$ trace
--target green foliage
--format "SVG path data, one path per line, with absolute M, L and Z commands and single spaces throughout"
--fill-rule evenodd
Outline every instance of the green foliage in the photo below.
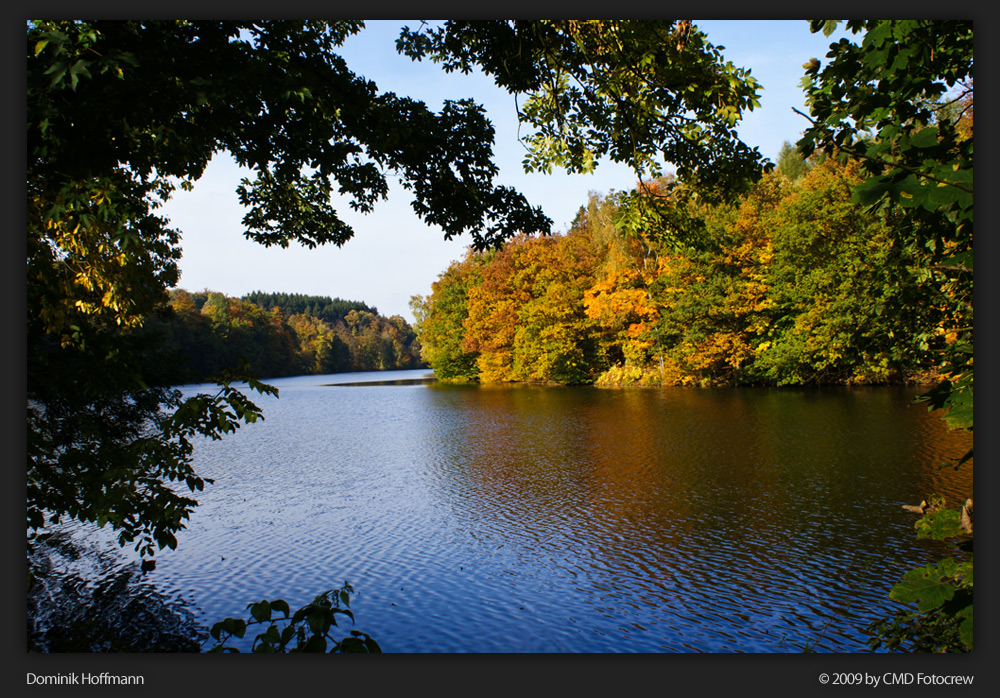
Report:
M 956 117 L 937 107 L 940 98 L 956 88 L 971 95 L 973 36 L 971 22 L 930 20 L 882 21 L 847 21 L 848 31 L 865 33 L 859 44 L 843 39 L 831 46 L 827 64 L 821 71 L 818 62 L 808 65 L 803 83 L 807 92 L 811 115 L 811 125 L 798 145 L 807 156 L 817 148 L 833 148 L 862 160 L 872 176 L 856 194 L 862 203 L 871 203 L 887 196 L 910 208 L 922 207 L 929 211 L 946 206 L 948 218 L 956 225 L 972 221 L 972 140 L 958 134 Z M 813 21 L 811 30 L 818 31 L 822 21 Z
M 874 623 L 869 629 L 873 636 L 869 643 L 874 649 L 884 644 L 892 650 L 901 646 L 920 647 L 922 651 L 971 651 L 973 647 L 973 586 L 972 529 L 972 501 L 968 500 L 961 511 L 946 508 L 944 498 L 933 494 L 929 504 L 922 504 L 923 513 L 915 525 L 918 539 L 959 540 L 963 549 L 970 551 L 966 558 L 947 557 L 937 562 L 906 572 L 901 580 L 891 589 L 890 598 L 898 602 L 916 605 L 916 611 L 899 611 L 892 621 L 885 620 Z
M 959 619 L 953 616 L 933 612 L 923 613 L 911 611 L 899 611 L 889 618 L 874 622 L 867 628 L 872 637 L 868 644 L 874 651 L 883 648 L 889 651 L 901 651 L 927 653 L 956 652 L 965 652 L 971 647 L 972 617 Z M 963 626 L 960 630 L 958 620 L 962 621 Z
M 463 347 L 464 323 L 468 315 L 468 289 L 481 281 L 474 257 L 470 253 L 464 260 L 452 263 L 432 285 L 433 294 L 419 303 L 420 326 L 419 331 L 423 358 L 434 370 L 437 377 L 443 380 L 470 380 L 478 377 L 478 351 L 468 351 Z
M 449 71 L 480 68 L 511 94 L 527 96 L 518 117 L 535 130 L 522 139 L 530 150 L 523 164 L 528 171 L 548 171 L 561 166 L 571 172 L 590 172 L 602 157 L 631 166 L 639 176 L 658 177 L 663 161 L 675 165 L 679 179 L 706 192 L 740 191 L 765 168 L 762 156 L 736 138 L 735 127 L 744 112 L 758 106 L 759 83 L 744 68 L 736 68 L 690 21 L 610 20 L 578 21 L 574 20 L 492 21 L 448 21 L 441 27 L 405 31 L 398 42 L 399 50 L 416 59 L 431 58 Z
M 911 269 L 923 260 L 898 240 L 910 229 L 896 217 L 868 211 L 850 201 L 853 187 L 862 180 L 857 162 L 842 166 L 830 159 L 805 174 L 788 198 L 767 219 L 774 253 L 767 272 L 773 302 L 767 349 L 759 355 L 762 373 L 780 384 L 837 382 L 856 383 L 883 383 L 899 380 L 931 365 L 930 357 L 916 348 L 917 337 L 940 326 L 943 318 L 938 306 L 921 293 Z
M 851 20 L 845 24 L 850 33 L 863 34 L 859 43 L 844 39 L 830 46 L 825 67 L 815 59 L 808 64 L 803 82 L 810 109 L 810 124 L 798 146 L 806 156 L 818 149 L 838 158 L 856 157 L 865 167 L 868 177 L 853 189 L 852 201 L 877 209 L 900 206 L 911 224 L 910 235 L 900 240 L 922 264 L 917 283 L 943 312 L 938 333 L 921 336 L 922 347 L 935 353 L 943 381 L 924 397 L 932 409 L 942 409 L 947 426 L 972 431 L 973 355 L 972 272 L 973 208 L 973 142 L 971 126 L 952 105 L 963 104 L 971 110 L 974 71 L 972 21 L 929 20 Z M 892 621 L 872 625 L 875 645 L 884 642 L 893 648 L 907 642 L 925 649 L 972 649 L 972 559 L 960 563 L 950 559 L 907 573 L 890 595 L 898 601 L 917 604 L 917 612 L 898 613 Z M 954 535 L 956 515 L 930 510 L 918 524 L 919 537 L 945 538 Z M 810 29 L 830 34 L 836 21 L 813 20 Z M 971 461 L 971 451 L 959 460 L 959 464 Z
M 918 611 L 926 612 L 940 607 L 952 600 L 959 589 L 972 589 L 972 560 L 959 562 L 950 557 L 924 567 L 908 571 L 893 589 L 889 597 L 904 603 L 916 603 Z M 967 616 L 971 621 L 971 606 L 966 613 L 963 609 L 963 617 Z
M 973 560 L 971 552 L 966 559 L 945 558 L 937 562 L 906 572 L 890 593 L 890 598 L 901 603 L 914 605 L 916 610 L 898 610 L 891 618 L 878 620 L 869 626 L 870 639 L 868 644 L 874 649 L 884 647 L 892 651 L 899 650 L 927 652 L 966 652 L 973 650 Z M 918 538 L 944 540 L 963 537 L 970 531 L 962 525 L 963 512 L 944 508 L 944 499 L 935 496 L 929 509 L 915 525 Z M 965 547 L 972 548 L 970 533 Z M 966 512 L 971 505 L 971 501 L 966 503 Z
M 249 237 L 266 245 L 343 243 L 354 234 L 329 205 L 334 181 L 356 210 L 369 211 L 387 192 L 385 169 L 396 173 L 414 196 L 414 209 L 450 237 L 469 230 L 482 245 L 523 230 L 547 230 L 548 220 L 509 188 L 493 186 L 492 129 L 478 106 L 466 101 L 448 102 L 438 115 L 416 100 L 376 91 L 374 84 L 352 73 L 335 51 L 345 38 L 363 29 L 363 22 L 262 21 L 258 22 L 110 21 L 106 22 L 34 22 L 28 28 L 29 141 L 37 137 L 54 146 L 43 154 L 49 161 L 57 152 L 62 163 L 83 163 L 96 154 L 89 167 L 113 169 L 117 162 L 128 163 L 138 176 L 155 172 L 163 187 L 167 176 L 198 178 L 213 153 L 222 147 L 255 173 L 239 186 L 240 200 L 251 208 L 244 219 Z M 70 81 L 60 74 L 61 66 L 81 62 L 90 68 L 88 79 Z M 69 138 L 69 129 L 93 137 Z M 168 86 L 161 90 L 141 89 L 153 84 Z
M 157 347 L 144 357 L 148 372 L 159 366 L 160 380 L 173 384 L 201 382 L 224 367 L 245 361 L 253 375 L 275 377 L 355 371 L 405 369 L 421 366 L 420 346 L 413 328 L 400 316 L 382 317 L 363 303 L 333 300 L 326 297 L 280 294 L 251 294 L 239 300 L 208 291 L 192 294 L 177 288 L 171 292 L 170 311 L 145 323 L 144 332 Z M 280 303 L 286 300 L 294 313 L 288 314 Z
M 954 376 L 954 380 L 945 380 L 919 398 L 919 402 L 927 402 L 929 411 L 940 410 L 944 413 L 942 418 L 951 429 L 962 429 L 971 431 L 973 427 L 973 376 L 971 370 L 964 371 L 959 367 L 953 366 L 946 366 L 946 371 L 949 375 Z M 956 348 L 957 352 L 969 355 L 968 361 L 971 366 L 971 358 L 972 348 L 968 345 Z
M 526 97 L 518 112 L 520 122 L 534 130 L 521 138 L 528 151 L 523 163 L 527 171 L 551 172 L 557 166 L 569 172 L 591 172 L 603 158 L 630 166 L 640 181 L 648 183 L 662 176 L 665 162 L 673 166 L 679 183 L 702 198 L 723 199 L 739 194 L 774 165 L 740 140 L 735 130 L 744 113 L 758 107 L 760 85 L 747 69 L 733 66 L 690 20 L 481 20 L 446 22 L 440 27 L 404 31 L 396 46 L 408 56 L 440 62 L 446 71 L 480 69 L 517 98 Z M 637 231 L 653 222 L 669 222 L 662 233 L 689 235 L 683 223 L 669 216 L 679 210 L 660 201 L 661 193 L 624 197 L 620 203 L 620 223 L 628 230 Z
M 207 651 L 214 653 L 239 652 L 238 648 L 225 644 L 233 638 L 243 638 L 249 628 L 255 625 L 267 627 L 253 639 L 251 651 L 257 653 L 335 653 L 382 653 L 379 644 L 366 633 L 351 629 L 349 636 L 338 639 L 332 634 L 337 626 L 337 615 L 344 616 L 354 622 L 354 616 L 348 605 L 353 589 L 346 581 L 342 587 L 325 591 L 308 604 L 292 613 L 289 605 L 285 600 L 279 599 L 248 604 L 250 619 L 227 618 L 213 625 L 210 634 L 217 644 Z
M 82 396 L 68 390 L 52 395 L 35 394 L 28 404 L 28 457 L 27 528 L 34 532 L 65 517 L 102 526 L 111 525 L 121 545 L 132 544 L 145 559 L 158 549 L 177 547 L 176 533 L 183 528 L 197 502 L 179 492 L 200 492 L 211 480 L 198 476 L 190 464 L 193 438 L 205 436 L 217 439 L 263 417 L 260 410 L 231 383 L 248 377 L 231 372 L 217 378 L 220 388 L 215 394 L 201 394 L 183 400 L 180 391 L 163 388 L 136 389 Z M 277 396 L 277 390 L 249 378 L 249 390 Z M 143 570 L 152 569 L 153 560 L 144 560 Z
M 939 364 L 950 374 L 949 385 L 966 385 L 971 396 L 973 188 L 973 138 L 960 127 L 961 115 L 941 105 L 967 101 L 971 105 L 974 47 L 971 21 L 910 20 L 876 21 L 847 21 L 848 31 L 864 34 L 858 44 L 845 39 L 831 45 L 827 64 L 821 69 L 818 60 L 808 65 L 803 81 L 810 107 L 810 125 L 798 145 L 806 156 L 819 148 L 838 158 L 854 157 L 863 164 L 869 176 L 852 191 L 854 202 L 884 209 L 891 204 L 901 207 L 912 224 L 909 235 L 900 241 L 922 265 L 922 286 L 939 294 L 935 301 L 947 305 L 947 324 L 938 337 L 928 337 L 926 343 L 940 353 Z M 818 31 L 830 22 L 814 21 L 811 30 Z

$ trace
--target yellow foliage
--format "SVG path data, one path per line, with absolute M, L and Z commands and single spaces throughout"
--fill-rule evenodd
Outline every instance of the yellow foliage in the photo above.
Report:
M 477 358 L 477 366 L 479 370 L 479 378 L 483 383 L 512 381 L 511 369 L 512 359 L 512 353 L 509 349 L 505 351 L 494 351 L 481 353 Z
M 678 386 L 690 384 L 691 380 L 673 360 L 665 357 L 661 363 L 659 359 L 639 365 L 631 362 L 611 367 L 596 378 L 595 384 L 599 386 Z

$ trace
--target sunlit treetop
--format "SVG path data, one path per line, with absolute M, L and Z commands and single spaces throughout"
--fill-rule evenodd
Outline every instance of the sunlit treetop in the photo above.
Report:
M 741 192 L 770 166 L 755 148 L 751 148 L 737 138 L 735 127 L 745 112 L 759 106 L 760 85 L 746 69 L 733 66 L 696 26 L 685 20 L 493 21 L 449 21 L 440 26 L 405 30 L 397 45 L 402 52 L 416 59 L 430 58 L 448 71 L 481 69 L 507 91 L 525 99 L 517 115 L 533 131 L 521 139 L 529 151 L 524 160 L 526 170 L 550 172 L 555 166 L 574 172 L 590 172 L 602 157 L 631 166 L 642 179 L 656 178 L 667 164 L 675 169 L 679 181 L 699 187 L 705 194 Z

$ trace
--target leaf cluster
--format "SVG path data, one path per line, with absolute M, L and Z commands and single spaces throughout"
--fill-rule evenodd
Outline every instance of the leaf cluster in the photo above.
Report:
M 28 405 L 27 529 L 37 531 L 66 517 L 102 526 L 111 525 L 121 545 L 132 544 L 143 559 L 143 571 L 153 569 L 155 549 L 176 548 L 177 537 L 198 502 L 182 492 L 197 493 L 213 480 L 199 476 L 190 463 L 193 439 L 203 436 L 217 439 L 263 417 L 261 411 L 232 383 L 241 378 L 249 381 L 248 388 L 259 393 L 277 395 L 277 389 L 235 372 L 218 377 L 220 388 L 215 394 L 200 394 L 184 399 L 179 391 L 167 388 L 135 389 L 82 398 L 69 391 L 53 396 L 35 395 Z
M 346 581 L 342 587 L 325 591 L 292 614 L 289 603 L 282 599 L 260 601 L 246 606 L 251 615 L 247 620 L 229 617 L 213 625 L 210 634 L 217 644 L 207 651 L 214 653 L 238 653 L 239 649 L 226 643 L 234 638 L 242 639 L 250 627 L 257 625 L 266 628 L 255 636 L 250 651 L 257 653 L 382 653 L 379 644 L 366 633 L 351 629 L 349 636 L 337 639 L 334 635 L 334 628 L 338 627 L 337 616 L 344 616 L 354 622 L 354 614 L 348 606 L 353 589 Z
M 973 650 L 973 560 L 971 556 L 964 560 L 947 557 L 937 562 L 906 572 L 901 581 L 891 588 L 890 598 L 898 602 L 915 605 L 916 610 L 900 610 L 889 619 L 882 619 L 871 624 L 868 629 L 871 636 L 868 644 L 874 649 L 885 647 L 890 650 L 900 650 L 934 652 L 966 652 Z M 924 528 L 925 537 L 928 529 L 944 529 L 940 520 L 935 524 L 927 524 Z
M 573 172 L 590 172 L 603 157 L 631 166 L 640 176 L 654 178 L 662 174 L 663 163 L 673 164 L 680 180 L 697 185 L 704 193 L 730 194 L 741 191 L 771 165 L 738 138 L 734 129 L 744 112 L 759 106 L 759 84 L 745 68 L 737 68 L 688 21 L 660 20 L 525 20 L 449 21 L 438 27 L 404 31 L 397 45 L 400 51 L 416 59 L 431 58 L 447 71 L 481 69 L 509 93 L 527 96 L 518 117 L 534 131 L 521 139 L 529 151 L 523 163 L 527 171 L 551 172 L 554 166 Z

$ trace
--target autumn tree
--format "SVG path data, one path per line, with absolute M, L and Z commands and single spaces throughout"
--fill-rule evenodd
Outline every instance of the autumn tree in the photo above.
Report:
M 766 218 L 781 200 L 785 185 L 783 179 L 770 175 L 759 181 L 747 195 L 734 204 L 704 205 L 688 204 L 690 215 L 703 219 L 705 235 L 700 245 L 677 251 L 666 258 L 651 291 L 655 300 L 661 307 L 660 317 L 652 333 L 659 351 L 666 354 L 680 370 L 681 382 L 712 385 L 755 382 L 755 365 L 764 333 L 770 322 L 771 292 L 767 279 L 767 270 L 773 253 Z
M 473 379 L 478 378 L 477 351 L 463 347 L 465 321 L 468 316 L 468 293 L 470 288 L 479 283 L 479 260 L 470 249 L 462 260 L 451 263 L 432 285 L 432 293 L 426 298 L 418 297 L 413 299 L 412 305 L 418 318 L 418 328 L 423 360 L 434 369 L 436 376 L 444 380 Z
M 584 293 L 585 314 L 594 321 L 604 373 L 603 380 L 611 382 L 639 379 L 649 358 L 648 350 L 653 346 L 647 332 L 659 317 L 659 309 L 650 296 L 649 286 L 655 280 L 660 269 L 660 260 L 657 243 L 643 230 L 626 235 L 616 224 L 618 214 L 617 195 L 602 197 L 592 194 L 587 206 L 574 223 L 573 230 L 582 232 L 590 240 L 595 257 L 594 282 Z
M 825 159 L 793 186 L 781 173 L 768 174 L 733 203 L 684 202 L 686 218 L 699 221 L 697 242 L 681 248 L 655 227 L 639 232 L 618 225 L 618 195 L 596 196 L 579 213 L 569 234 L 542 240 L 518 237 L 496 252 L 470 255 L 462 265 L 479 265 L 461 286 L 452 285 L 459 263 L 449 268 L 420 307 L 420 327 L 434 369 L 446 363 L 439 352 L 448 343 L 479 368 L 463 375 L 486 381 L 535 381 L 719 385 L 757 384 L 802 385 L 897 382 L 917 377 L 929 369 L 928 354 L 911 341 L 913 337 L 941 331 L 948 317 L 946 300 L 911 283 L 911 269 L 920 261 L 904 243 L 912 224 L 897 210 L 878 214 L 851 200 L 852 188 L 862 181 L 859 163 Z M 446 307 L 454 309 L 446 331 L 428 336 L 429 311 Z M 569 357 L 573 373 L 555 369 L 558 356 Z
M 297 364 L 299 372 L 309 374 L 324 374 L 350 370 L 350 353 L 347 347 L 328 324 L 313 316 L 304 314 L 293 314 L 287 319 L 298 340 Z
M 520 250 L 525 257 L 521 260 L 522 273 L 514 283 L 527 289 L 529 297 L 518 310 L 512 350 L 511 376 L 514 380 L 531 381 L 553 381 L 566 384 L 592 383 L 598 367 L 597 345 L 592 319 L 587 316 L 584 303 L 585 290 L 592 284 L 595 261 L 590 241 L 578 230 L 567 234 L 531 240 Z
M 518 264 L 523 255 L 520 249 L 527 245 L 529 240 L 525 235 L 507 243 L 500 249 L 487 255 L 486 262 L 480 270 L 480 282 L 468 288 L 466 317 L 463 321 L 464 330 L 461 347 L 466 353 L 475 354 L 478 376 L 482 382 L 496 382 L 513 380 L 514 342 L 521 308 L 531 298 L 529 289 L 520 284 Z

